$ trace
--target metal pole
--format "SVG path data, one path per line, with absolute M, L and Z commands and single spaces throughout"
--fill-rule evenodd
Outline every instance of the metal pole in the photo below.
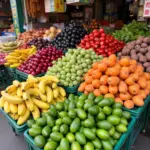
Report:
M 23 2 L 23 7 L 25 20 L 25 24 L 28 25 L 29 21 L 28 23 L 28 17 L 26 5 L 26 0 L 22 0 Z

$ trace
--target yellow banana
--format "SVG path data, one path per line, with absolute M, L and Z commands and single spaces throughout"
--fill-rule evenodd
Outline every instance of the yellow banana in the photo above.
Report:
M 31 88 L 33 88 L 34 84 L 34 81 L 27 81 L 29 82 L 24 82 L 26 83 L 22 85 L 22 90 L 26 91 L 27 90 Z
M 42 101 L 46 102 L 47 101 L 47 97 L 44 93 L 43 95 L 39 90 L 39 95 Z
M 40 112 L 37 106 L 35 104 L 35 108 L 33 112 L 32 113 L 34 120 L 38 120 L 36 119 L 40 118 Z
M 13 91 L 15 92 L 10 93 L 10 95 L 15 96 L 17 96 L 17 91 Z
M 38 78 L 36 78 L 32 75 L 28 75 L 27 83 L 29 81 L 34 81 L 35 83 L 38 82 Z
M 45 113 L 48 112 L 48 109 L 41 109 L 41 111 Z
M 11 53 L 4 58 L 9 61 L 10 60 L 14 59 L 15 60 L 18 58 L 16 57 L 11 55 Z
M 38 84 L 36 83 L 34 83 L 34 88 L 38 88 Z
M 15 120 L 15 114 L 9 113 L 9 116 Z
M 13 63 L 11 64 L 15 63 L 18 63 L 18 60 L 14 59 L 9 59 L 7 60 L 10 64 Z
M 65 91 L 62 87 L 58 87 L 59 91 L 61 95 L 61 96 L 65 97 L 66 96 L 66 92 Z
M 53 94 L 54 98 L 57 98 L 59 95 L 59 90 L 60 89 L 57 88 L 53 89 Z
M 8 62 L 7 62 L 3 65 L 8 66 L 11 64 Z
M 57 88 L 57 84 L 56 83 L 52 83 L 52 88 L 54 88 L 52 89 Z
M 27 108 L 26 111 L 24 115 L 19 117 L 17 123 L 18 125 L 22 125 L 23 124 L 27 121 L 30 116 L 30 112 Z
M 16 104 L 14 104 L 10 103 L 10 112 L 14 114 L 18 112 L 18 108 Z
M 56 100 L 54 98 L 53 101 L 49 104 L 56 104 Z
M 4 91 L 1 92 L 1 93 L 5 101 L 15 104 L 19 104 L 23 102 L 23 99 L 17 96 L 14 96 L 10 95 Z
M 13 86 L 14 84 L 17 88 L 18 87 L 22 84 L 17 80 L 14 80 L 13 82 Z
M 53 101 L 53 92 L 51 88 L 47 86 L 46 87 L 47 102 L 49 103 Z
M 33 102 L 38 108 L 45 109 L 49 109 L 50 105 L 50 104 L 47 103 L 34 98 L 32 98 Z
M 51 80 L 42 79 L 39 84 L 38 86 L 41 93 L 44 94 L 45 94 L 46 90 L 46 85 L 51 83 Z
M 29 99 L 25 101 L 25 103 L 27 107 L 30 111 L 34 111 L 34 107 L 35 109 L 34 105 L 35 106 L 32 100 L 30 99 Z
M 10 94 L 11 93 L 16 91 L 17 89 L 18 88 L 14 85 L 9 85 L 11 86 L 7 87 L 5 91 Z
M 22 97 L 23 95 L 21 88 L 22 87 L 18 87 L 17 91 L 17 95 L 18 97 Z
M 23 101 L 23 103 L 18 105 L 18 115 L 22 115 L 21 116 L 25 114 L 27 107 L 26 109 L 26 105 Z
M 5 101 L 3 97 L 1 97 L 0 100 L 0 108 L 4 107 L 4 105 Z
M 15 63 L 11 65 L 10 64 L 10 68 L 16 68 L 20 66 L 20 63 Z
M 39 97 L 39 90 L 36 88 L 32 88 L 30 89 L 29 89 L 25 92 L 23 92 L 23 98 L 24 100 L 28 100 L 31 99 L 31 95 L 33 95 L 37 97 L 38 95 Z
M 18 114 L 14 114 L 14 120 L 18 120 L 19 119 L 19 115 Z
M 41 80 L 44 80 L 42 79 L 46 80 L 50 80 L 50 81 L 58 83 L 59 81 L 57 77 L 49 75 L 48 75 L 41 77 Z
M 10 113 L 10 103 L 6 101 L 4 103 L 4 110 L 6 113 Z

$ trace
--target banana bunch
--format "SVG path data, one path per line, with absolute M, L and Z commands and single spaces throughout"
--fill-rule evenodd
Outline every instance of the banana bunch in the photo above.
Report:
M 29 74 L 27 81 L 25 82 L 20 82 L 16 80 L 15 81 L 14 80 L 12 85 L 6 88 L 6 90 L 1 92 L 2 97 L 0 99 L 0 108 L 1 108 L 15 120 L 17 120 L 17 124 L 20 125 L 24 124 L 28 119 L 31 116 L 31 114 L 36 121 L 40 116 L 40 112 L 47 112 L 50 107 L 51 104 L 55 104 L 57 102 L 63 102 L 66 98 L 66 94 L 65 90 L 61 87 L 60 88 L 57 84 L 59 81 L 56 77 L 52 76 L 47 76 L 39 77 L 35 78 L 34 76 L 30 75 Z
M 3 43 L 0 45 L 1 51 L 5 52 L 9 53 L 7 52 L 12 52 L 13 50 L 18 48 L 22 43 L 22 42 L 13 41 L 11 42 L 7 42 Z
M 22 64 L 26 59 L 27 61 L 27 58 L 33 54 L 37 53 L 36 52 L 36 47 L 34 46 L 30 47 L 32 48 L 24 49 L 20 49 L 22 50 L 17 49 L 10 53 L 5 58 L 6 61 L 5 66 L 7 66 L 11 68 L 16 68 Z

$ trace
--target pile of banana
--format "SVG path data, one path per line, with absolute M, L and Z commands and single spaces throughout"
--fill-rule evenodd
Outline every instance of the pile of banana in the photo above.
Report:
M 16 80 L 15 80 L 11 86 L 7 87 L 7 89 L 6 90 L 1 92 L 2 97 L 0 99 L 0 108 L 1 108 L 15 120 L 17 120 L 17 124 L 20 125 L 24 124 L 32 114 L 33 118 L 36 120 L 40 117 L 40 113 L 43 112 L 47 112 L 51 104 L 55 104 L 57 102 L 63 102 L 66 98 L 66 94 L 65 90 L 57 85 L 58 81 L 57 77 L 51 76 L 47 76 L 39 77 L 35 78 L 34 76 L 30 75 L 29 74 L 27 81 L 25 82 L 20 82 Z
M 12 68 L 16 68 L 22 64 L 22 63 L 28 59 L 28 57 L 36 53 L 36 48 L 35 46 L 31 46 L 31 48 L 25 49 L 17 49 L 10 53 L 5 57 L 6 63 L 4 65 L 9 67 Z
M 1 44 L 0 47 L 1 51 L 8 53 L 14 51 L 12 50 L 19 48 L 17 47 L 21 46 L 22 42 L 13 41 L 11 42 L 6 42 Z

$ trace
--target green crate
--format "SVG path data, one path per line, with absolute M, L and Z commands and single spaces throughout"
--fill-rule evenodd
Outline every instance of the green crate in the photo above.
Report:
M 16 69 L 16 72 L 17 80 L 21 82 L 24 81 L 26 81 L 28 77 L 28 74 L 27 74 Z M 37 77 L 41 77 L 45 75 L 45 73 L 41 73 L 41 74 L 34 76 Z
M 28 133 L 28 129 L 29 130 L 28 128 L 24 133 L 24 138 L 27 143 L 28 147 L 28 150 L 43 150 L 35 146 L 33 139 Z
M 120 150 L 126 141 L 126 140 L 133 129 L 134 125 L 136 121 L 135 117 L 132 117 L 130 122 L 128 126 L 128 131 L 126 133 L 122 134 L 122 135 L 117 143 L 114 148 L 114 150 Z M 29 129 L 28 129 L 24 132 L 24 136 L 26 143 L 27 141 L 28 146 L 28 150 L 44 150 L 39 148 L 38 148 L 35 146 L 33 138 L 28 134 Z
M 124 107 L 122 108 L 125 110 L 131 113 L 131 115 L 137 117 L 135 118 L 139 118 L 144 111 L 145 109 L 148 105 L 150 101 L 150 95 L 148 96 L 147 97 L 144 101 L 144 106 L 140 107 L 135 107 L 132 109 L 128 109 Z
M 79 96 L 80 96 L 84 93 L 78 91 L 77 94 Z
M 16 80 L 17 79 L 16 76 L 16 68 L 13 68 L 5 67 L 8 73 L 12 80 Z
M 13 80 L 13 78 L 12 74 L 8 71 L 4 65 L 0 65 L 0 90 L 2 90 L 6 88 L 7 88 L 7 86 L 11 85 L 11 84 Z
M 75 94 L 76 94 L 78 90 L 78 88 L 80 84 L 78 84 L 78 85 L 70 87 L 68 86 L 62 86 L 68 94 L 72 94 L 70 93 Z
M 120 150 L 126 142 L 126 141 L 128 138 L 128 137 L 131 133 L 133 129 L 136 122 L 136 118 L 134 117 L 132 117 L 130 122 L 128 126 L 128 131 L 126 133 L 122 134 L 122 135 L 117 143 L 114 148 L 114 150 Z
M 27 128 L 27 123 L 22 124 L 24 125 L 19 126 L 16 121 L 12 119 L 9 115 L 4 112 L 3 109 L 0 109 L 0 112 L 3 113 L 3 114 L 7 120 L 13 131 L 16 135 L 24 133 L 24 132 Z
M 126 142 L 126 150 L 131 150 L 131 148 L 138 136 L 141 131 L 144 130 L 147 124 L 148 120 L 148 111 L 150 103 L 149 105 L 148 103 L 147 107 L 144 108 L 144 110 L 138 118 L 135 116 L 136 121 L 133 128 L 131 133 L 129 135 Z

